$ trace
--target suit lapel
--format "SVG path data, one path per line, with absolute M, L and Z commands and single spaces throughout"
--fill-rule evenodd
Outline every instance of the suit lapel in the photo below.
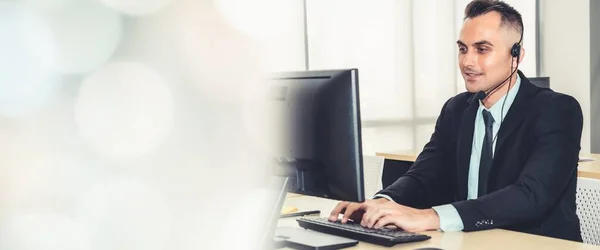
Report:
M 504 143 L 509 136 L 514 130 L 520 126 L 526 116 L 529 106 L 530 97 L 541 89 L 535 86 L 519 71 L 519 75 L 521 79 L 521 85 L 519 90 L 512 104 L 508 110 L 499 130 L 497 135 L 496 152 L 498 152 L 502 147 Z
M 458 196 L 459 200 L 466 200 L 468 189 L 468 175 L 470 163 L 470 158 L 472 147 L 474 128 L 475 119 L 479 104 L 478 100 L 470 99 L 467 101 L 471 104 L 462 112 L 461 123 L 459 129 L 457 144 L 457 166 Z

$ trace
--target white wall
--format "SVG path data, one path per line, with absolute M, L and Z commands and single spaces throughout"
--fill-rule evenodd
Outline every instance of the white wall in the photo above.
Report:
M 542 74 L 550 77 L 550 85 L 553 90 L 570 95 L 577 99 L 582 107 L 584 119 L 584 125 L 581 144 L 582 146 L 581 153 L 590 153 L 590 53 L 590 4 L 589 0 L 566 1 L 540 0 L 542 11 L 541 42 L 542 52 L 541 56 L 542 66 Z

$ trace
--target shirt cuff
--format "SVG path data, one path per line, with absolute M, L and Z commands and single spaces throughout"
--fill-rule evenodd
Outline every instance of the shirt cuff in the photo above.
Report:
M 377 194 L 373 197 L 376 198 L 384 198 L 390 201 L 395 202 L 392 198 L 387 195 L 381 194 Z
M 438 206 L 431 208 L 438 214 L 440 221 L 440 229 L 445 232 L 450 232 L 461 231 L 464 229 L 464 225 L 460 216 L 458 212 L 454 206 L 450 204 Z

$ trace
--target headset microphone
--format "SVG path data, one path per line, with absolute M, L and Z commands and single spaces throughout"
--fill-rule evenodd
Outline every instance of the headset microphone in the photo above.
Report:
M 486 99 L 484 98 L 488 95 L 483 91 L 480 91 L 476 93 L 473 98 L 476 100 L 480 101 L 484 99 Z
M 492 88 L 487 91 L 480 91 L 476 93 L 474 98 L 480 101 L 485 99 L 489 94 L 493 92 L 497 89 L 504 85 L 516 72 L 516 70 L 517 72 L 516 67 L 509 76 L 504 80 Z

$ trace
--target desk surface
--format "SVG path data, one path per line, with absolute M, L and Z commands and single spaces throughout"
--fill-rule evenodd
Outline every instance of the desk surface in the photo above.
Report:
M 593 249 L 600 250 L 600 246 L 597 246 L 552 238 L 499 229 L 474 232 L 465 233 L 463 232 L 456 232 L 446 233 L 435 231 L 421 232 L 432 237 L 431 239 L 422 242 L 399 244 L 392 248 L 385 247 L 363 242 L 361 242 L 356 246 L 350 249 L 364 250 L 369 249 L 415 249 L 429 247 L 435 247 L 445 249 L 462 249 L 466 250 L 475 249 L 515 249 L 517 250 L 522 249 L 526 250 L 537 249 L 563 249 L 584 250 Z M 286 205 L 298 207 L 300 211 L 317 209 L 321 210 L 321 217 L 326 217 L 330 211 L 337 203 L 337 201 L 307 196 L 288 196 L 285 203 Z M 279 220 L 279 227 L 298 227 L 295 218 L 288 218 Z
M 581 177 L 600 179 L 600 154 L 580 154 L 580 160 L 578 170 L 578 176 Z M 379 152 L 375 155 L 380 156 L 390 160 L 395 160 L 413 162 L 416 160 L 418 153 L 413 152 L 401 151 L 396 152 Z M 590 159 L 596 159 L 591 161 Z

